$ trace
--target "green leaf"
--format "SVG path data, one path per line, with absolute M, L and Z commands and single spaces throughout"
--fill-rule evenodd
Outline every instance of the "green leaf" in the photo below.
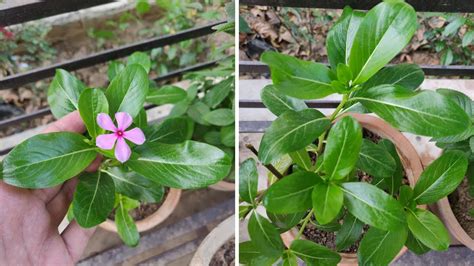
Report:
M 203 102 L 197 101 L 199 102 L 196 102 L 188 108 L 187 112 L 188 116 L 192 119 L 197 123 L 203 125 L 208 125 L 210 124 L 203 119 L 203 118 L 206 114 L 210 112 L 210 108 L 205 104 Z
M 436 92 L 448 98 L 454 102 L 459 106 L 471 117 L 473 114 L 473 110 L 474 104 L 472 104 L 472 101 L 469 96 L 468 96 L 461 92 L 449 89 L 445 89 L 441 88 L 442 89 L 437 89 Z
M 421 85 L 424 80 L 424 72 L 418 65 L 414 64 L 398 64 L 393 66 L 389 66 L 382 69 L 373 76 L 366 82 L 363 85 L 363 89 L 365 89 L 377 86 L 386 84 L 393 85 L 398 85 L 410 89 L 415 90 Z
M 215 108 L 226 99 L 231 91 L 234 85 L 234 77 L 232 76 L 218 83 L 210 88 L 206 93 L 203 99 L 204 102 L 211 108 Z
M 338 81 L 342 83 L 343 84 L 349 84 L 349 83 L 352 79 L 353 78 L 352 73 L 349 67 L 346 65 L 342 63 L 339 63 L 337 66 L 337 75 Z
M 359 27 L 358 31 L 355 35 L 348 62 L 354 76 L 354 83 L 359 84 L 365 82 L 395 57 L 405 46 L 409 42 L 417 28 L 417 17 L 414 9 L 409 5 L 401 1 L 387 1 L 379 4 L 367 12 Z
M 56 186 L 77 175 L 85 169 L 96 157 L 96 148 L 90 146 L 85 142 L 85 138 L 79 134 L 67 132 L 55 132 L 57 133 L 40 134 L 28 139 L 15 147 L 7 156 L 3 162 L 3 181 L 8 184 L 19 187 L 26 188 L 44 188 Z
M 220 132 L 216 131 L 208 131 L 206 132 L 205 132 L 203 137 L 204 141 L 204 142 L 209 144 L 218 146 L 222 144 L 220 140 Z
M 222 108 L 221 109 L 217 109 L 209 112 L 204 115 L 203 118 L 206 122 L 212 125 L 221 126 L 227 126 L 233 123 L 234 123 L 234 111 L 230 109 Z
M 166 186 L 174 188 L 189 189 L 206 187 L 219 181 L 226 177 L 229 173 L 232 165 L 232 161 L 226 153 L 215 147 L 207 144 L 193 141 L 187 141 L 177 144 L 166 144 L 155 142 L 149 142 L 137 147 L 135 150 L 141 156 L 137 158 L 132 157 L 126 164 L 134 171 L 153 181 Z
M 247 241 L 239 243 L 239 262 L 243 264 L 248 264 L 254 259 L 261 255 L 261 252 L 260 252 L 256 249 L 254 244 L 250 241 Z
M 267 210 L 268 211 L 278 214 L 293 213 L 307 210 L 312 207 L 311 195 L 313 187 L 322 180 L 320 178 L 316 173 L 301 171 L 289 175 L 280 180 L 269 187 L 263 199 L 263 203 Z
M 245 219 L 246 217 L 250 212 L 253 208 L 253 206 L 247 205 L 239 205 L 239 219 Z
M 284 246 L 282 240 L 278 231 L 276 227 L 256 212 L 254 212 L 250 218 L 248 225 L 248 232 L 251 240 L 257 250 L 264 254 L 268 256 L 278 256 L 282 254 Z
M 106 131 L 99 127 L 97 123 L 97 115 L 100 113 L 108 113 L 108 104 L 107 99 L 104 93 L 99 89 L 85 89 L 81 94 L 78 102 L 79 110 L 82 119 L 88 131 L 90 136 L 94 138 L 101 134 L 102 134 Z
M 412 201 L 413 195 L 413 191 L 411 187 L 407 185 L 404 185 L 400 187 L 399 200 L 402 206 L 406 206 Z
M 402 207 L 399 202 L 382 190 L 372 185 L 361 182 L 342 183 L 342 189 L 344 192 L 345 205 L 350 213 L 365 223 L 380 229 L 390 231 L 397 230 L 406 225 L 406 216 Z
M 385 85 L 375 87 L 360 91 L 352 100 L 360 101 L 365 107 L 379 116 L 393 126 L 401 130 L 425 136 L 442 137 L 456 134 L 466 130 L 470 123 L 470 119 L 464 111 L 450 100 L 436 92 L 430 91 L 412 92 L 414 91 L 399 86 Z
M 141 128 L 145 129 L 148 125 L 148 122 L 147 113 L 145 109 L 146 108 L 142 108 L 139 113 L 133 120 L 133 124 L 138 127 Z
M 305 150 L 307 149 L 302 149 L 297 151 L 289 153 L 289 155 L 293 161 L 295 163 L 300 167 L 305 170 L 310 171 L 313 167 L 311 160 L 307 151 Z
M 78 102 L 80 95 L 86 88 L 84 84 L 68 72 L 62 69 L 56 69 L 56 73 L 54 78 L 51 83 L 48 89 L 48 102 L 50 106 L 51 111 L 56 118 L 60 118 L 78 109 Z
M 85 227 L 87 228 L 95 226 L 101 223 L 107 219 L 107 217 L 114 207 L 115 195 L 115 190 L 114 183 L 111 177 L 99 171 L 94 173 L 84 173 L 80 176 L 74 196 L 73 201 L 73 211 L 75 219 L 81 227 Z
M 257 194 L 258 184 L 258 175 L 256 163 L 253 158 L 249 158 L 240 164 L 239 173 L 239 196 L 245 201 L 249 203 L 254 204 L 254 200 Z
M 146 71 L 142 66 L 135 64 L 128 66 L 115 77 L 111 82 L 105 94 L 106 94 L 109 104 L 109 113 L 113 115 L 118 112 L 126 112 L 133 118 L 137 116 L 143 107 L 148 90 L 149 83 Z
M 127 60 L 127 65 L 137 64 L 142 66 L 145 69 L 146 73 L 150 73 L 151 63 L 149 56 L 146 53 L 140 52 L 137 51 L 130 55 Z
M 441 221 L 435 215 L 428 211 L 420 209 L 414 210 L 416 211 L 408 210 L 407 217 L 408 226 L 410 230 L 417 239 L 422 243 L 428 247 L 434 250 L 440 251 L 447 250 L 449 246 L 450 242 L 450 237 L 448 232 Z
M 259 159 L 264 164 L 269 164 L 274 162 L 280 157 L 285 154 L 299 150 L 304 148 L 316 139 L 329 127 L 330 123 L 329 119 L 325 117 L 322 113 L 314 109 L 307 109 L 300 111 L 287 111 L 274 121 L 264 134 L 259 147 Z
M 347 213 L 345 217 L 341 228 L 336 234 L 336 247 L 338 251 L 344 250 L 354 244 L 359 238 L 362 234 L 364 224 L 359 220 L 349 213 Z
M 176 86 L 168 85 L 167 85 L 157 89 L 153 89 L 151 90 L 146 98 L 146 101 L 157 105 L 160 105 L 172 103 L 176 103 L 186 99 L 187 95 L 186 91 Z
M 391 176 L 387 177 L 384 178 L 384 181 L 388 188 L 389 192 L 391 195 L 395 195 L 399 190 L 399 189 L 402 184 L 402 180 L 404 176 L 404 171 L 403 166 L 399 157 L 397 150 L 395 146 L 390 140 L 386 139 L 382 139 L 378 144 L 379 146 L 384 148 L 391 156 L 395 161 L 396 165 L 395 171 L 394 172 Z
M 295 213 L 283 214 L 275 214 L 267 211 L 267 215 L 274 225 L 278 227 L 280 233 L 286 232 L 294 227 L 298 224 L 299 224 L 306 214 L 306 211 L 299 212 Z
M 362 142 L 362 130 L 358 122 L 354 118 L 347 116 L 338 121 L 331 129 L 328 136 L 324 154 L 324 158 L 323 165 L 327 175 L 327 180 L 333 180 L 342 179 L 348 175 L 352 171 L 356 164 L 359 157 L 359 154 Z
M 306 103 L 302 100 L 288 96 L 278 90 L 272 85 L 266 85 L 262 90 L 260 96 L 263 103 L 271 112 L 277 116 L 279 116 L 288 110 L 299 111 L 307 109 Z
M 108 73 L 108 78 L 110 81 L 114 79 L 124 68 L 125 70 L 125 65 L 118 61 L 111 61 L 108 66 L 107 75 Z
M 226 126 L 221 128 L 220 133 L 220 139 L 221 143 L 228 147 L 234 147 L 235 145 L 235 126 L 233 123 L 232 125 Z
M 453 192 L 462 181 L 467 171 L 468 161 L 464 153 L 460 151 L 453 150 L 446 152 L 428 166 L 423 172 L 415 185 L 413 199 L 419 204 L 431 204 Z
M 460 16 L 459 16 L 456 18 L 447 25 L 444 29 L 442 33 L 442 37 L 446 37 L 453 34 L 457 32 L 462 25 L 466 22 L 466 19 L 464 17 Z
M 298 266 L 297 257 L 289 250 L 288 250 L 284 252 L 282 256 L 283 262 L 282 266 Z
M 453 60 L 454 60 L 454 56 L 453 51 L 451 48 L 447 48 L 442 52 L 441 57 L 441 64 L 445 66 L 448 65 L 452 64 Z
M 325 265 L 336 265 L 340 262 L 341 258 L 339 254 L 325 247 L 308 240 L 294 240 L 290 246 L 290 250 L 297 256 L 305 262 L 308 266 Z
M 133 219 L 128 212 L 130 210 L 134 208 L 138 207 L 139 203 L 136 201 L 127 198 L 123 196 L 119 195 L 119 203 L 116 209 L 115 218 L 115 222 L 117 229 L 119 235 L 126 245 L 133 247 L 138 245 L 138 243 L 140 236 L 138 232 L 137 228 Z
M 142 202 L 155 203 L 161 202 L 165 193 L 164 187 L 136 173 L 131 171 L 127 171 L 126 167 L 111 167 L 113 168 L 102 169 L 101 171 L 112 177 L 113 181 L 115 185 L 116 192 L 124 195 L 128 197 Z
M 151 135 L 147 136 L 148 142 L 157 142 L 169 144 L 174 144 L 181 143 L 187 140 L 191 139 L 193 132 L 194 128 L 194 124 L 189 118 L 185 117 L 178 117 L 174 118 L 168 118 L 159 124 L 151 126 Z
M 396 231 L 385 231 L 372 227 L 367 232 L 361 240 L 358 251 L 358 259 L 360 265 L 389 265 L 390 263 L 397 255 L 403 247 L 407 239 L 408 231 L 406 227 L 403 227 Z
M 396 169 L 396 163 L 394 159 L 388 151 L 384 147 L 380 146 L 369 140 L 363 139 L 360 151 L 360 156 L 357 165 L 358 168 L 372 176 L 381 177 L 391 177 L 394 173 Z
M 316 219 L 321 225 L 327 224 L 334 220 L 338 215 L 343 205 L 344 196 L 343 192 L 340 187 L 335 185 L 321 182 L 315 185 L 312 194 L 312 204 Z
M 330 70 L 325 66 L 323 64 L 300 60 L 294 57 L 273 52 L 268 51 L 262 54 L 261 60 L 270 66 L 271 71 L 271 75 L 274 86 L 280 91 L 289 96 L 301 99 L 313 99 L 322 98 L 336 92 L 335 91 L 330 84 L 331 83 Z
M 471 30 L 465 33 L 463 38 L 462 41 L 462 47 L 466 47 L 472 44 L 474 40 L 474 30 Z
M 330 30 L 327 35 L 326 44 L 328 56 L 329 61 L 332 69 L 336 69 L 338 63 L 347 64 L 349 59 L 350 53 L 354 40 L 354 38 L 358 30 L 363 18 L 366 13 L 358 11 L 354 11 L 348 6 L 344 8 L 343 13 L 340 18 L 337 22 Z
M 407 242 L 406 240 L 405 246 L 411 251 L 418 255 L 421 255 L 431 250 L 430 249 L 430 248 L 424 245 L 422 242 L 415 238 L 411 232 L 409 232 L 408 235 Z

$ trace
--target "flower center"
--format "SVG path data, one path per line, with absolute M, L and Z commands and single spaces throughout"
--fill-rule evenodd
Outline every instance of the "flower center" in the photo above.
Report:
M 118 130 L 117 129 L 116 134 L 118 137 L 122 137 L 124 133 L 122 130 Z

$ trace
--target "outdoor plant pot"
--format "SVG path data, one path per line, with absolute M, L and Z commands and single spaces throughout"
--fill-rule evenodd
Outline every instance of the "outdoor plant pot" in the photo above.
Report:
M 440 200 L 434 205 L 438 215 L 445 225 L 452 236 L 456 239 L 462 244 L 474 251 L 474 240 L 466 232 L 458 221 L 454 214 L 449 201 L 447 197 L 445 197 Z
M 139 221 L 135 221 L 137 228 L 138 232 L 143 232 L 149 230 L 153 228 L 167 219 L 174 210 L 179 202 L 181 194 L 181 189 L 170 188 L 169 192 L 159 208 L 159 209 L 149 216 Z M 117 232 L 117 228 L 115 223 L 112 219 L 108 219 L 98 226 L 101 228 L 111 232 Z
M 226 219 L 210 232 L 201 243 L 193 257 L 189 265 L 204 266 L 210 265 L 212 259 L 218 250 L 229 240 L 234 238 L 235 221 L 235 214 Z
M 423 170 L 423 167 L 420 159 L 415 149 L 406 137 L 400 132 L 381 119 L 371 115 L 352 113 L 348 114 L 349 115 L 356 119 L 362 127 L 378 135 L 383 138 L 388 139 L 394 143 L 396 147 L 411 187 L 413 188 Z M 338 265 L 358 265 L 357 253 L 340 253 L 341 257 L 341 261 Z M 293 229 L 282 234 L 281 235 L 283 241 L 286 246 L 289 247 L 291 243 L 295 238 L 299 230 Z M 408 250 L 405 246 L 394 259 L 394 262 Z M 426 205 L 420 205 L 417 207 L 426 209 Z

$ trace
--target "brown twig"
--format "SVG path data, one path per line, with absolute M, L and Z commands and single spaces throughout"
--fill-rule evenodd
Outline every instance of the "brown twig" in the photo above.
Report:
M 283 178 L 283 176 L 273 165 L 269 164 L 264 164 L 264 168 L 265 167 L 274 175 L 279 179 Z M 246 144 L 245 146 L 253 153 L 258 157 L 258 152 L 252 144 Z

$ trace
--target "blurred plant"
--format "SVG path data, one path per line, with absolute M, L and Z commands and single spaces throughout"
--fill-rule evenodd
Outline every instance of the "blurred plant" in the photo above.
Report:
M 33 24 L 29 24 L 15 31 L 11 31 L 4 28 L 0 28 L 0 68 L 4 69 L 10 72 L 17 72 L 22 67 L 22 63 L 27 63 L 37 61 L 42 61 L 51 59 L 56 53 L 56 51 L 45 38 L 50 30 L 50 27 L 46 27 L 42 25 Z
M 465 14 L 433 13 L 425 13 L 427 14 L 421 17 L 424 18 L 424 24 L 427 29 L 424 34 L 430 48 L 441 54 L 441 65 L 461 64 L 470 65 L 474 59 L 474 51 L 473 47 L 474 41 L 474 16 L 471 14 Z

